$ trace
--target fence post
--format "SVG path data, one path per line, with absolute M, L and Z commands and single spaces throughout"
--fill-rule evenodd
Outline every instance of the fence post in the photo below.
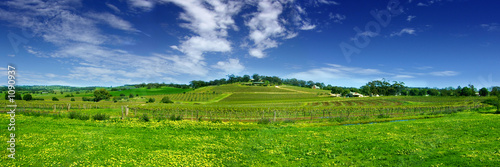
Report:
M 123 121 L 124 117 L 124 108 L 125 107 L 121 106 L 121 118 Z
M 125 116 L 128 116 L 129 112 L 129 110 L 128 106 L 129 105 L 125 106 Z
M 67 111 L 69 112 L 71 107 L 71 104 L 69 102 Z
M 53 112 L 56 112 L 56 104 L 54 104 L 54 107 Z
M 276 122 L 276 110 L 274 110 L 274 117 L 273 121 Z

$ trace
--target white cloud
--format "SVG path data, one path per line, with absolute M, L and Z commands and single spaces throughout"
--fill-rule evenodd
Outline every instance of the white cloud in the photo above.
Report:
M 286 39 L 291 39 L 296 37 L 297 35 L 298 37 L 298 33 L 296 32 L 291 32 L 287 34 L 288 35 L 283 38 Z
M 346 16 L 345 15 L 341 15 L 337 13 L 337 14 L 330 13 L 329 16 L 330 20 L 331 19 L 336 23 L 342 24 L 342 21 L 346 19 Z
M 416 5 L 419 6 L 428 6 L 428 5 L 421 2 L 420 2 Z
M 438 72 L 433 72 L 429 73 L 430 75 L 437 76 L 454 76 L 459 75 L 459 72 L 451 71 L 436 71 Z
M 416 31 L 412 28 L 406 28 L 402 29 L 402 30 L 398 32 L 394 32 L 390 34 L 391 37 L 396 36 L 401 36 L 405 34 L 414 35 L 416 35 Z
M 312 25 L 305 23 L 307 24 L 305 24 L 301 27 L 299 28 L 302 30 L 311 30 L 316 28 L 316 25 Z
M 416 69 L 421 70 L 426 70 L 434 68 L 430 66 L 422 66 L 420 67 L 415 67 Z
M 254 46 L 249 50 L 249 54 L 254 57 L 261 58 L 265 57 L 263 50 L 271 48 L 274 48 L 278 46 L 277 42 L 270 38 L 283 36 L 283 32 L 286 30 L 281 26 L 279 22 L 279 16 L 282 12 L 283 8 L 282 4 L 278 1 L 271 2 L 270 0 L 263 0 L 258 2 L 258 11 L 246 24 L 250 29 L 250 33 L 249 38 L 254 42 Z
M 414 76 L 408 75 L 396 75 L 392 78 L 399 79 L 403 79 L 416 78 Z
M 416 18 L 416 16 L 410 15 L 407 17 L 407 21 L 410 22 L 415 18 Z
M 14 54 L 10 54 L 6 56 L 12 57 L 16 57 L 15 56 Z
M 133 8 L 138 8 L 145 11 L 149 11 L 154 7 L 155 3 L 155 1 L 149 0 L 128 0 L 128 4 Z
M 106 3 L 106 7 L 107 6 L 111 9 L 116 13 L 121 13 L 121 10 L 115 6 L 109 3 Z
M 380 34 L 370 31 L 366 31 L 358 34 L 361 36 L 371 37 L 375 37 L 379 35 Z
M 391 75 L 391 74 L 383 72 L 377 69 L 368 69 L 356 67 L 350 67 L 334 64 L 328 64 L 328 66 L 326 67 L 308 70 L 308 71 L 290 74 L 290 77 L 295 78 L 307 79 L 307 80 L 316 78 L 314 79 L 318 80 L 320 78 L 330 79 L 353 78 L 357 76 L 362 76 L 385 75 Z
M 238 59 L 230 59 L 226 62 L 222 61 L 217 62 L 217 64 L 216 65 L 212 65 L 213 68 L 219 69 L 224 71 L 226 75 L 227 74 L 237 74 L 243 71 L 245 67 L 240 63 Z
M 14 26 L 25 29 L 35 37 L 41 37 L 46 41 L 58 45 L 65 45 L 71 43 L 84 43 L 96 45 L 107 44 L 114 44 L 116 37 L 111 37 L 111 35 L 103 35 L 97 25 L 99 23 L 104 23 L 110 25 L 111 27 L 127 31 L 136 31 L 130 23 L 111 14 L 107 13 L 102 14 L 92 13 L 83 13 L 83 14 L 76 12 L 76 8 L 81 7 L 80 1 L 55 1 L 51 0 L 47 1 L 27 1 L 15 0 L 13 1 L 9 1 L 2 4 L 7 6 L 12 10 L 6 11 L 0 9 L 0 19 L 8 21 Z
M 496 31 L 500 30 L 500 24 L 496 23 L 492 23 L 488 24 L 481 24 L 480 26 L 488 31 Z
M 204 52 L 229 52 L 232 50 L 231 43 L 226 39 L 228 35 L 227 30 L 230 29 L 237 29 L 234 20 L 231 18 L 238 13 L 242 7 L 242 3 L 238 2 L 230 1 L 226 3 L 217 0 L 209 1 L 205 5 L 202 1 L 188 0 L 167 0 L 164 2 L 171 2 L 183 8 L 185 12 L 180 14 L 179 18 L 188 22 L 181 25 L 181 26 L 190 30 L 197 34 L 196 36 L 185 37 L 186 40 L 182 41 L 179 46 L 169 46 L 172 48 L 180 51 L 184 53 L 184 56 L 172 56 L 167 59 L 175 62 L 175 66 L 181 68 L 191 70 L 189 71 L 184 71 L 190 74 L 204 75 L 208 72 L 204 68 L 206 63 L 204 61 Z
M 134 28 L 133 28 L 132 24 L 112 14 L 108 13 L 89 13 L 88 16 L 97 20 L 100 22 L 105 23 L 114 28 L 126 31 L 137 32 L 139 31 Z
M 331 5 L 329 4 L 334 5 L 340 5 L 338 2 L 325 0 L 318 0 L 317 2 L 324 4 L 326 4 Z

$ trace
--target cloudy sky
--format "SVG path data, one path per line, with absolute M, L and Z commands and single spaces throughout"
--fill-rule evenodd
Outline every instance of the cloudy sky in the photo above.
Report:
M 209 80 L 224 77 L 228 74 L 257 74 L 317 81 L 334 85 L 359 87 L 372 80 L 383 79 L 405 82 L 407 86 L 430 87 L 443 87 L 473 84 L 477 87 L 488 87 L 500 84 L 500 21 L 499 2 L 495 0 L 474 1 L 470 0 L 396 0 L 366 1 L 356 0 L 244 0 L 238 1 L 216 0 L 113 0 L 92 1 L 70 0 L 13 0 L 0 2 L 0 53 L 2 64 L 0 76 L 5 78 L 3 86 L 7 84 L 6 69 L 8 64 L 16 65 L 18 85 L 32 85 L 113 86 L 146 82 L 187 83 L 192 80 Z

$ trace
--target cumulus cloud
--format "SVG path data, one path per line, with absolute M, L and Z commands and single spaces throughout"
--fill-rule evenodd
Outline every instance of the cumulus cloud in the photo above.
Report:
M 259 58 L 263 58 L 265 55 L 263 52 L 263 50 L 277 47 L 278 45 L 276 41 L 270 38 L 273 37 L 282 36 L 285 29 L 280 25 L 279 20 L 279 16 L 282 12 L 283 8 L 282 4 L 278 1 L 263 0 L 258 3 L 258 11 L 246 24 L 250 29 L 250 33 L 249 38 L 254 42 L 254 46 L 250 49 L 249 54 L 252 56 Z
M 167 59 L 173 61 L 175 66 L 181 68 L 190 70 L 185 72 L 189 74 L 204 75 L 208 72 L 205 68 L 204 56 L 203 54 L 207 52 L 229 52 L 232 50 L 231 43 L 226 39 L 228 35 L 227 31 L 230 29 L 237 29 L 234 21 L 232 17 L 239 12 L 243 4 L 241 2 L 231 1 L 225 3 L 217 0 L 207 1 L 207 5 L 200 1 L 186 0 L 167 0 L 163 2 L 171 2 L 183 8 L 185 12 L 180 14 L 179 18 L 187 22 L 181 26 L 190 30 L 197 34 L 193 36 L 187 36 L 185 41 L 181 41 L 180 45 L 170 47 L 184 53 L 184 56 L 172 56 Z
M 238 59 L 230 59 L 227 61 L 221 61 L 217 62 L 217 64 L 211 66 L 214 68 L 218 69 L 223 70 L 225 74 L 237 74 L 243 71 L 244 70 L 244 66 L 242 65 Z

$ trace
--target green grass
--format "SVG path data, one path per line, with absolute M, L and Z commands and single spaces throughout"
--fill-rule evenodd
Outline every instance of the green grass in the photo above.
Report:
M 104 121 L 86 121 L 64 118 L 39 117 L 16 115 L 16 160 L 7 159 L 8 150 L 3 149 L 0 163 L 5 166 L 68 166 L 72 165 L 85 166 L 149 166 L 154 164 L 160 166 L 333 166 L 337 165 L 346 166 L 498 166 L 500 162 L 500 133 L 496 133 L 500 127 L 500 115 L 465 112 L 438 118 L 409 121 L 345 126 L 323 126 L 323 124 L 298 123 L 258 124 L 254 123 L 226 122 L 220 123 L 181 121 L 143 122 L 136 120 L 123 121 L 115 119 Z M 1 114 L 1 141 L 7 141 L 9 132 L 7 131 L 8 115 Z
M 298 92 L 304 93 L 308 92 L 306 93 L 311 93 L 315 94 L 319 93 L 324 94 L 330 94 L 331 91 L 330 90 L 314 89 L 306 87 L 301 87 L 286 85 L 280 85 L 279 88 L 287 89 Z
M 131 89 L 119 91 L 110 91 L 110 94 L 114 96 L 120 96 L 120 94 L 123 94 L 128 97 L 131 93 L 132 94 L 135 96 L 137 93 L 139 96 L 156 95 L 171 94 L 175 94 L 179 93 L 188 92 L 192 90 L 190 89 L 184 89 L 169 87 L 164 87 L 160 88 L 151 88 L 153 89 L 141 88 Z
M 227 84 L 229 85 L 214 86 L 210 86 L 196 90 L 194 91 L 198 93 L 207 92 L 215 92 L 213 91 L 220 93 L 233 93 L 240 92 L 238 93 L 245 92 L 270 92 L 268 93 L 275 92 L 293 92 L 293 91 L 281 89 L 277 88 L 273 86 L 246 86 L 238 84 Z

